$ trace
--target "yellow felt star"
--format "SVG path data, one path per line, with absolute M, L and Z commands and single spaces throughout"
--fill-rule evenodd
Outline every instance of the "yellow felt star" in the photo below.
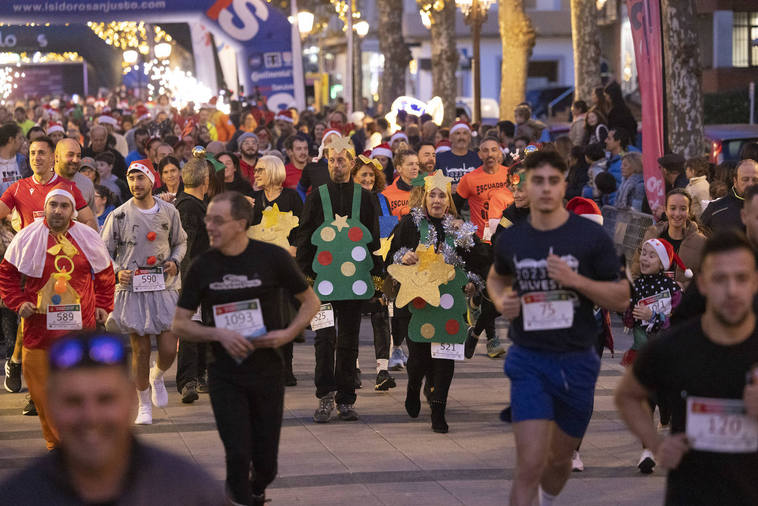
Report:
M 392 235 L 388 238 L 380 238 L 380 248 L 372 253 L 375 255 L 380 256 L 384 260 L 385 260 L 390 248 L 393 236 Z
M 58 243 L 46 251 L 52 255 L 57 255 L 62 252 L 65 256 L 71 257 L 77 254 L 78 252 L 77 248 L 67 239 L 63 235 L 55 237 Z
M 288 237 L 293 228 L 297 227 L 299 223 L 298 217 L 294 216 L 292 212 L 283 212 L 279 211 L 278 205 L 274 203 L 274 206 L 266 208 L 262 213 L 263 217 L 261 223 L 250 227 L 248 230 L 248 237 L 265 242 L 275 244 L 286 249 L 290 246 L 288 241 Z
M 337 214 L 335 214 L 335 220 L 330 224 L 333 226 L 337 228 L 337 230 L 341 232 L 343 228 L 345 228 L 349 226 L 347 223 L 347 216 L 341 216 Z
M 330 136 L 331 140 L 327 146 L 330 150 L 334 150 L 337 154 L 343 151 L 347 151 L 355 157 L 355 150 L 348 137 L 340 137 L 336 136 Z
M 445 192 L 449 189 L 453 179 L 447 176 L 446 177 L 440 169 L 431 175 L 424 178 L 425 184 L 425 190 L 428 192 L 435 188 L 437 188 Z
M 447 282 L 455 276 L 455 270 L 453 266 L 445 263 L 442 255 L 435 253 L 433 249 L 425 246 L 419 246 L 416 251 L 420 261 L 413 265 L 392 264 L 387 269 L 389 274 L 401 284 L 397 295 L 396 302 L 396 307 L 403 307 L 417 297 L 421 298 L 431 305 L 437 307 L 440 303 L 440 297 L 439 286 Z M 425 265 L 420 264 L 423 258 Z

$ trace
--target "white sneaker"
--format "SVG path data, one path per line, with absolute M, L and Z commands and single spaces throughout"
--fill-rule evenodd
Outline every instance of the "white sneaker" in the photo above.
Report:
M 165 407 L 168 403 L 168 394 L 164 383 L 163 374 L 158 375 L 159 370 L 156 364 L 154 363 L 150 370 L 149 380 L 152 392 L 151 398 L 153 404 L 157 407 Z
M 578 451 L 574 451 L 573 453 L 572 460 L 572 471 L 577 472 L 582 472 L 584 471 L 584 467 L 583 462 Z
M 656 464 L 653 453 L 647 449 L 643 449 L 638 464 L 638 468 L 642 474 L 651 474 L 655 468 Z
M 148 425 L 152 424 L 152 405 L 150 399 L 150 389 L 146 389 L 145 391 L 137 391 L 139 403 L 138 413 L 134 423 L 137 425 Z
M 389 359 L 389 370 L 396 371 L 402 370 L 404 366 L 403 358 L 404 354 L 401 348 L 394 348 Z

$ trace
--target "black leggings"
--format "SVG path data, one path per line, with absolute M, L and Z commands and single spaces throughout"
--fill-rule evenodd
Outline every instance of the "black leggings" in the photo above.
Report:
M 496 336 L 495 329 L 495 319 L 499 314 L 496 310 L 492 302 L 482 294 L 481 299 L 481 313 L 475 324 L 474 329 L 475 335 L 479 335 L 483 330 L 485 331 L 487 340 L 491 340 Z
M 209 382 L 210 398 L 219 434 L 224 446 L 226 459 L 226 482 L 229 493 L 234 502 L 241 504 L 252 504 L 252 494 L 261 495 L 276 476 L 280 432 L 283 414 L 284 386 L 281 366 L 274 367 L 272 373 L 264 375 L 248 370 L 232 376 L 217 372 L 214 366 L 209 365 Z M 254 366 L 267 368 L 261 360 Z
M 431 380 L 433 387 L 430 401 L 445 403 L 454 373 L 455 361 L 446 359 L 432 359 L 431 354 L 431 343 L 419 343 L 408 339 L 407 343 L 409 352 L 408 361 L 406 365 L 408 377 L 408 391 L 415 396 L 419 395 L 423 378 L 427 375 Z

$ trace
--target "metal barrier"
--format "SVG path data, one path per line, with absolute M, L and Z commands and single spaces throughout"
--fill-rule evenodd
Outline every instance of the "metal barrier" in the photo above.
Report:
M 613 206 L 603 206 L 601 211 L 603 216 L 603 227 L 611 238 L 616 248 L 617 254 L 623 255 L 630 261 L 642 241 L 646 230 L 654 223 L 653 216 L 630 209 L 619 209 Z

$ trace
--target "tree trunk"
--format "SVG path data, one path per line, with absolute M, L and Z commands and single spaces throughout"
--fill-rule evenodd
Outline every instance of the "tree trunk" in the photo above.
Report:
M 524 101 L 528 69 L 528 62 L 535 42 L 536 34 L 530 19 L 526 14 L 522 0 L 499 0 L 498 7 L 498 16 L 502 45 L 501 85 L 500 100 L 500 120 L 512 119 L 515 106 Z
M 434 8 L 431 9 L 431 56 L 433 87 L 433 95 L 441 98 L 444 105 L 444 117 L 443 124 L 451 125 L 455 120 L 456 114 L 457 80 L 456 75 L 459 59 L 456 44 L 455 20 L 456 6 L 454 0 L 445 0 L 442 10 L 438 11 Z
M 382 0 L 377 2 L 379 18 L 379 48 L 384 57 L 384 64 L 380 84 L 380 99 L 386 111 L 389 111 L 392 103 L 397 97 L 405 94 L 405 73 L 411 58 L 411 54 L 404 40 L 402 32 L 403 0 Z
M 600 63 L 601 54 L 599 33 L 597 21 L 597 13 L 596 0 L 571 0 L 571 23 L 574 59 L 575 87 L 574 100 L 584 100 L 589 104 L 594 88 L 601 86 Z
M 702 155 L 704 142 L 703 131 L 703 97 L 701 85 L 702 71 L 697 28 L 697 20 L 694 3 L 687 0 L 662 0 L 662 15 L 666 101 L 666 125 L 669 150 L 687 157 Z

